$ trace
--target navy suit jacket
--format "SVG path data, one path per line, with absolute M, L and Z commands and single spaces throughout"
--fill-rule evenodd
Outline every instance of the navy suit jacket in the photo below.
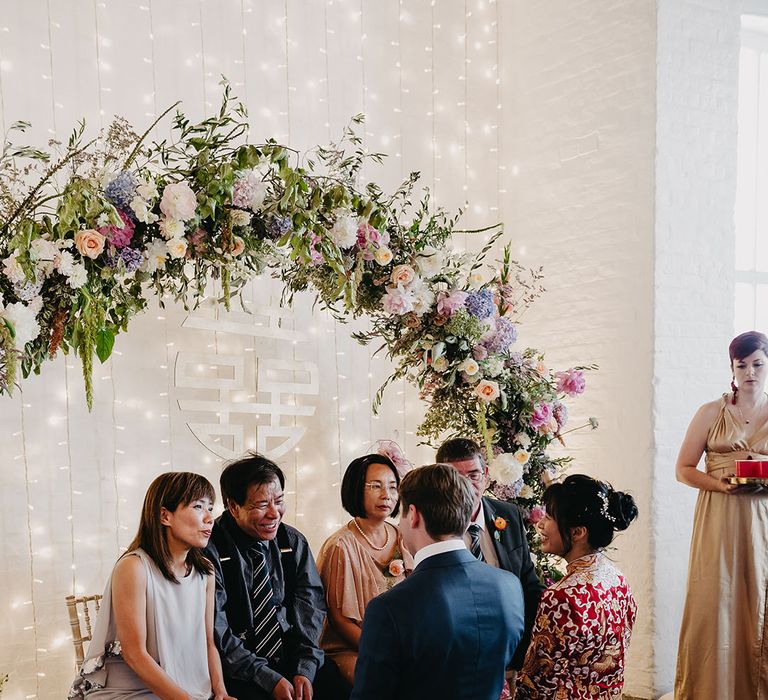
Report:
M 532 561 L 526 535 L 526 530 L 520 510 L 516 505 L 494 499 L 482 497 L 482 506 L 487 532 L 491 535 L 500 568 L 514 574 L 519 578 L 522 585 L 525 603 L 525 632 L 510 666 L 518 671 L 522 666 L 536 615 L 540 598 L 544 587 L 537 574 Z M 494 522 L 497 517 L 503 518 L 507 525 L 502 529 L 497 529 Z
M 370 601 L 366 609 L 356 668 L 352 700 L 413 700 L 431 697 L 455 700 L 498 700 L 503 685 L 505 670 L 512 658 L 524 629 L 524 609 L 522 588 L 516 576 L 476 560 L 469 551 L 464 549 L 435 555 L 421 562 L 405 581 Z

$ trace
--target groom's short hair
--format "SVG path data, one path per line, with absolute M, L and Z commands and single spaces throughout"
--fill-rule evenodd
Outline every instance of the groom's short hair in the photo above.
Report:
M 474 503 L 474 494 L 469 480 L 452 467 L 445 464 L 432 464 L 415 469 L 406 474 L 400 484 L 400 494 L 402 509 L 405 514 L 412 504 L 424 519 L 426 532 L 435 540 L 445 536 L 463 536 L 469 524 Z

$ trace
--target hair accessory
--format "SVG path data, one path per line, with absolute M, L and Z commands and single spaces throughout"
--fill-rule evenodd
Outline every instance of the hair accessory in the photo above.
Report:
M 396 467 L 399 475 L 401 478 L 409 471 L 413 468 L 412 462 L 405 458 L 404 454 L 398 443 L 392 440 L 383 439 L 376 441 L 375 446 L 376 452 L 381 455 L 388 457 Z
M 608 495 L 602 491 L 598 493 L 598 496 L 602 502 L 601 512 L 604 517 L 611 522 L 616 523 L 616 518 L 609 513 Z

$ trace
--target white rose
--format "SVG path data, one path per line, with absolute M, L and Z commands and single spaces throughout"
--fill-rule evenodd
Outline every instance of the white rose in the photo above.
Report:
M 526 450 L 531 444 L 531 439 L 528 433 L 520 432 L 515 434 L 513 438 L 513 442 Z
M 495 457 L 489 466 L 489 476 L 500 484 L 511 484 L 522 478 L 523 474 L 523 467 L 515 458 L 513 454 L 507 453 L 501 453 Z
M 172 238 L 166 242 L 166 246 L 168 253 L 171 258 L 178 259 L 185 256 L 187 249 L 187 240 L 184 238 Z
M 478 372 L 480 368 L 478 363 L 472 358 L 467 358 L 459 365 L 458 369 L 463 372 L 468 376 L 474 376 Z
M 433 370 L 439 373 L 444 373 L 447 369 L 449 364 L 447 359 L 445 356 L 441 356 L 432 362 L 432 366 Z
M 236 227 L 240 227 L 249 226 L 251 219 L 251 215 L 246 211 L 239 209 L 233 209 L 231 215 L 232 225 Z
M 161 232 L 165 237 L 167 239 L 180 238 L 184 236 L 185 232 L 185 226 L 183 222 L 173 219 L 165 218 L 160 221 L 159 227 Z
M 333 241 L 339 248 L 344 249 L 352 247 L 357 242 L 357 220 L 350 212 L 342 210 L 337 210 L 334 224 L 330 231 L 330 236 Z
M 425 278 L 429 279 L 436 276 L 442 271 L 445 261 L 445 257 L 443 253 L 431 246 L 427 246 L 418 256 L 416 262 L 420 272 Z
M 374 253 L 374 258 L 377 263 L 381 266 L 385 266 L 391 262 L 393 258 L 393 255 L 390 249 L 385 247 L 376 249 Z
M 534 492 L 532 488 L 528 484 L 524 484 L 521 489 L 519 495 L 520 498 L 529 499 L 534 497 Z

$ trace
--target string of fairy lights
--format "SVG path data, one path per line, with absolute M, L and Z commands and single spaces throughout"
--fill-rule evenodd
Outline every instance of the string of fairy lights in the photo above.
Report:
M 451 13 L 435 0 L 400 0 L 392 5 L 391 33 L 383 35 L 369 6 L 360 0 L 328 0 L 323 4 L 315 75 L 298 74 L 293 60 L 307 39 L 299 33 L 311 29 L 291 19 L 303 9 L 287 0 L 255 13 L 255 0 L 232 0 L 226 17 L 240 24 L 235 88 L 242 84 L 251 114 L 260 117 L 256 137 L 272 135 L 291 144 L 300 120 L 296 112 L 310 95 L 322 105 L 324 133 L 331 140 L 343 127 L 332 107 L 349 85 L 336 84 L 329 78 L 339 69 L 356 82 L 362 111 L 376 113 L 377 129 L 368 122 L 363 134 L 365 148 L 387 151 L 401 179 L 420 156 L 403 157 L 406 129 L 418 122 L 431 168 L 426 178 L 439 204 L 455 209 L 448 182 L 459 182 L 464 197 L 493 198 L 471 213 L 486 220 L 489 214 L 500 216 L 505 173 L 503 155 L 499 22 L 498 0 L 464 0 L 464 12 Z M 160 310 L 155 320 L 163 325 L 164 361 L 155 369 L 167 382 L 145 401 L 137 401 L 120 349 L 103 369 L 101 385 L 112 389 L 110 430 L 111 458 L 107 474 L 114 497 L 114 549 L 82 555 L 81 546 L 104 547 L 103 539 L 77 536 L 87 528 L 82 481 L 74 474 L 73 460 L 78 392 L 70 396 L 80 375 L 71 357 L 62 360 L 62 452 L 57 468 L 68 471 L 65 516 L 69 539 L 65 551 L 51 553 L 56 562 L 70 561 L 68 590 L 53 588 L 55 581 L 39 575 L 39 526 L 34 515 L 49 506 L 37 498 L 34 481 L 46 465 L 35 462 L 37 453 L 28 441 L 29 423 L 40 419 L 39 407 L 19 399 L 19 428 L 10 435 L 19 445 L 14 463 L 23 465 L 27 521 L 29 569 L 28 596 L 18 596 L 20 581 L 14 589 L 10 621 L 30 634 L 29 641 L 15 645 L 12 654 L 24 656 L 33 673 L 12 676 L 7 692 L 28 699 L 44 696 L 54 682 L 61 689 L 71 668 L 71 653 L 62 597 L 68 593 L 92 593 L 93 572 L 76 564 L 96 556 L 112 561 L 130 538 L 123 509 L 138 510 L 145 481 L 140 470 L 176 467 L 171 403 L 174 341 L 169 334 L 169 314 Z M 320 331 L 326 330 L 331 358 L 334 410 L 326 412 L 336 425 L 331 469 L 336 483 L 344 470 L 346 457 L 380 437 L 379 428 L 399 430 L 416 446 L 409 420 L 417 399 L 402 381 L 388 401 L 393 414 L 380 421 L 371 416 L 367 421 L 368 436 L 348 433 L 347 427 L 370 408 L 370 396 L 355 396 L 357 387 L 366 386 L 372 395 L 387 361 L 360 350 L 368 359 L 350 357 L 340 342 L 348 330 L 334 321 L 332 329 L 315 323 L 308 329 L 313 341 L 325 346 Z M 113 5 L 93 0 L 91 37 L 95 58 L 95 124 L 103 127 L 134 85 L 116 85 L 113 66 L 124 39 L 114 34 Z M 206 20 L 214 0 L 201 0 L 186 13 L 187 25 L 172 28 L 184 37 L 186 66 L 198 65 L 204 113 L 216 108 L 215 85 L 226 44 L 212 40 Z M 142 75 L 151 73 L 151 94 L 146 94 L 146 118 L 158 114 L 158 105 L 175 100 L 176 96 L 160 94 L 158 78 L 164 69 L 157 41 L 171 39 L 152 0 L 133 4 L 135 24 L 131 40 L 134 49 L 143 31 L 146 39 L 130 60 L 122 56 L 122 69 L 135 62 Z M 47 51 L 46 88 L 50 90 L 51 132 L 58 135 L 57 113 L 67 98 L 54 92 L 64 63 L 53 47 L 61 45 L 61 26 L 52 15 L 56 8 L 46 0 L 47 23 L 40 49 Z M 28 88 L 29 80 L 20 61 L 9 61 L 7 36 L 17 31 L 0 20 L 0 126 L 20 116 L 40 119 L 40 115 L 10 115 L 7 111 L 9 92 Z M 129 452 L 142 425 L 158 425 L 157 420 L 167 425 L 168 435 L 154 450 L 155 465 L 139 465 Z M 256 21 L 264 24 L 263 32 L 276 39 L 260 63 L 249 61 L 250 29 Z M 462 72 L 448 75 L 438 60 L 435 47 L 450 39 L 464 55 Z M 354 56 L 356 69 L 334 64 L 336 43 L 359 33 L 359 55 Z M 453 114 L 463 121 L 463 139 L 457 148 L 449 148 L 437 125 Z M 291 454 L 296 489 L 317 467 L 297 449 Z M 474 163 L 469 157 L 474 136 L 492 136 L 485 163 Z M 478 115 L 471 108 L 471 95 L 479 93 L 496 103 L 495 113 Z M 429 92 L 430 114 L 407 123 L 421 91 Z M 42 604 L 56 612 L 55 623 L 38 628 Z M 445 93 L 462 96 L 451 104 L 439 89 L 456 79 L 461 89 L 450 87 Z M 367 363 L 367 382 L 359 382 L 354 362 Z M 389 89 L 372 82 L 390 70 Z M 0 673 L 10 666 L 5 649 L 0 649 Z M 414 25 L 414 16 L 429 19 L 425 32 Z M 378 173 L 364 171 L 361 182 L 376 178 Z M 421 53 L 426 60 L 415 67 L 412 60 Z M 409 147 L 419 134 L 407 134 Z M 258 302 L 252 289 L 250 306 Z

